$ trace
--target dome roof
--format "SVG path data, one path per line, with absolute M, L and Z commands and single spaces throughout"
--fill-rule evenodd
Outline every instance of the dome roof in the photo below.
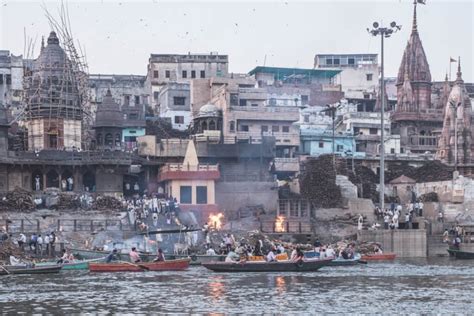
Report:
M 219 108 L 217 106 L 210 103 L 208 103 L 201 107 L 198 114 L 198 117 L 217 117 L 221 115 L 220 112 Z
M 66 63 L 71 63 L 68 59 L 66 54 L 59 44 L 59 40 L 55 32 L 53 30 L 49 36 L 47 40 L 47 46 L 41 49 L 39 57 L 35 60 L 33 70 L 38 71 L 47 69 L 50 70 L 61 70 L 65 67 Z
M 110 90 L 108 90 L 105 96 L 101 105 L 97 109 L 96 116 L 95 127 L 121 127 L 123 123 L 123 116 L 118 104 L 114 100 Z

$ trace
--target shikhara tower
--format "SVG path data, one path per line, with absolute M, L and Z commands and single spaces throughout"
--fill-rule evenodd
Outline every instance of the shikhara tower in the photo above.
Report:
M 392 124 L 392 132 L 396 134 L 400 134 L 401 140 L 401 147 L 403 152 L 412 152 L 423 153 L 427 151 L 435 152 L 437 148 L 437 137 L 434 132 L 441 130 L 443 119 L 442 109 L 434 107 L 431 101 L 432 83 L 430 69 L 422 43 L 419 35 L 417 21 L 417 5 L 415 0 L 414 7 L 412 31 L 403 55 L 398 74 L 397 83 L 397 105 L 391 116 Z
M 439 140 L 439 145 L 437 153 L 437 158 L 446 163 L 453 164 L 468 164 L 472 163 L 471 153 L 473 152 L 472 131 L 472 107 L 471 102 L 462 78 L 461 64 L 459 59 L 458 66 L 457 77 L 447 99 L 444 110 L 445 112 L 443 127 L 441 136 Z

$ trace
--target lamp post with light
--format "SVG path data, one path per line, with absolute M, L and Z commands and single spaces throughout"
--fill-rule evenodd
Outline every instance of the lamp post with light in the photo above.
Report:
M 378 22 L 373 22 L 373 29 L 366 28 L 371 35 L 376 36 L 380 35 L 381 39 L 381 76 L 380 83 L 381 111 L 381 134 L 380 157 L 380 198 L 379 196 L 380 206 L 381 210 L 383 211 L 385 207 L 384 202 L 384 192 L 385 188 L 384 183 L 384 166 L 385 162 L 384 160 L 385 156 L 384 135 L 384 117 L 385 103 L 385 99 L 384 64 L 384 38 L 388 38 L 395 32 L 396 32 L 402 28 L 395 22 L 391 22 L 389 27 L 381 27 Z

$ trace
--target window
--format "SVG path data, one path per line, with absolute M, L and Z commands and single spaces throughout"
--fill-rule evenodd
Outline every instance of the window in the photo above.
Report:
M 337 145 L 336 148 L 337 153 L 338 152 L 342 152 L 343 150 L 343 145 Z
M 373 79 L 373 74 L 366 74 L 366 80 L 368 81 L 372 81 Z
M 196 189 L 196 203 L 199 204 L 207 204 L 207 187 L 205 186 L 197 186 Z
M 11 85 L 12 80 L 11 78 L 11 74 L 6 74 L 6 83 L 7 85 Z
M 254 107 L 258 107 L 258 104 L 256 103 L 252 103 L 251 106 Z
M 359 134 L 360 132 L 360 128 L 358 127 L 354 127 L 353 130 L 354 135 L 355 134 Z
M 340 59 L 338 58 L 334 58 L 333 62 L 335 66 L 336 65 L 340 65 Z
M 271 98 L 270 100 L 270 104 L 271 106 L 275 106 L 276 104 L 276 99 L 275 98 Z
M 324 148 L 324 142 L 319 142 L 318 145 L 319 148 Z
M 197 71 L 193 70 L 191 72 L 191 78 L 196 78 L 196 72 Z
M 282 128 L 282 132 L 287 133 L 289 133 L 289 126 L 283 126 Z
M 0 74 L 0 84 L 3 84 L 3 74 Z
M 138 113 L 129 113 L 129 119 L 132 120 L 137 120 L 138 118 Z
M 124 105 L 128 105 L 126 106 L 130 105 L 130 95 L 125 95 L 124 98 Z
M 153 91 L 153 96 L 154 100 L 158 100 L 159 96 L 159 92 L 155 91 L 154 93 Z
M 355 65 L 355 59 L 353 58 L 348 58 L 348 64 L 351 65 Z
M 165 71 L 165 76 L 166 78 L 170 78 L 170 71 L 168 70 Z
M 372 135 L 377 135 L 377 130 L 378 132 L 377 128 L 370 128 L 369 130 L 369 134 Z
M 272 126 L 272 132 L 279 132 L 279 126 Z
M 182 78 L 187 78 L 187 71 L 183 70 L 182 73 Z
M 247 132 L 249 131 L 249 126 L 247 125 L 240 125 L 240 131 Z
M 301 95 L 301 103 L 304 104 L 308 104 L 309 100 L 309 99 L 308 95 Z
M 261 128 L 261 132 L 268 132 L 268 126 L 264 125 L 262 125 Z
M 185 99 L 187 98 L 183 97 L 173 97 L 173 101 L 174 105 L 183 106 L 185 105 Z
M 159 78 L 159 71 L 155 70 L 154 72 L 153 70 L 153 78 Z
M 245 99 L 240 99 L 239 102 L 239 106 L 246 106 L 247 104 L 247 100 Z
M 139 105 L 140 103 L 140 96 L 136 95 L 135 98 L 135 105 Z
M 192 187 L 190 186 L 180 186 L 180 203 L 185 204 L 191 204 L 192 202 Z
M 184 124 L 184 116 L 175 116 L 174 119 L 174 123 L 177 124 Z
M 200 72 L 200 78 L 205 78 L 205 72 L 206 71 L 202 70 Z
M 390 152 L 391 154 L 395 154 L 395 148 L 390 148 Z
M 234 121 L 230 121 L 229 130 L 230 132 L 234 132 L 235 130 L 235 123 Z
M 327 65 L 332 65 L 333 64 L 333 60 L 331 59 L 327 59 L 326 62 Z
M 309 122 L 309 115 L 304 115 L 304 122 L 307 123 Z
M 230 96 L 230 105 L 233 106 L 237 106 L 238 104 L 238 94 L 231 93 Z

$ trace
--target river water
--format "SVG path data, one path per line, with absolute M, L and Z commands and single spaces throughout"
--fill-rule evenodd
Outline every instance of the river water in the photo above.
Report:
M 98 313 L 124 313 L 143 314 L 175 312 L 188 313 L 294 313 L 299 314 L 322 313 L 437 313 L 474 313 L 474 304 L 472 284 L 474 284 L 474 261 L 455 261 L 448 258 L 441 258 L 433 260 L 396 261 L 392 263 L 372 263 L 350 267 L 327 267 L 313 273 L 289 273 L 227 274 L 211 272 L 202 267 L 192 267 L 186 272 L 105 273 L 101 274 L 84 271 L 63 271 L 57 275 L 19 276 L 0 276 L 0 314 L 33 313 L 45 314 Z

